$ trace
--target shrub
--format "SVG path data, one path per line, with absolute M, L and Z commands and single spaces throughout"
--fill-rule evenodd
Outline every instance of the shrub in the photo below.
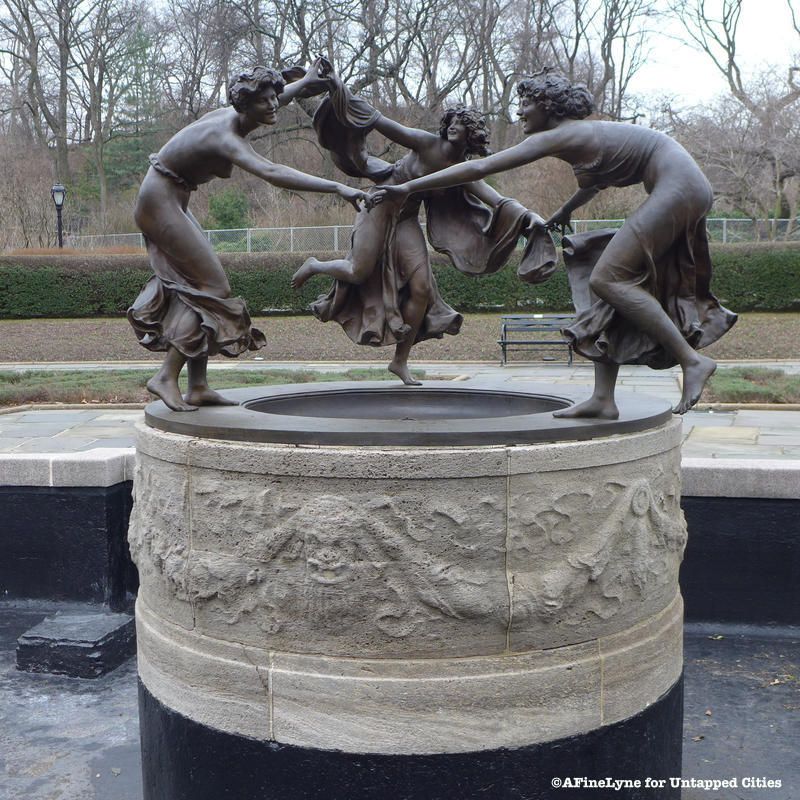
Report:
M 714 265 L 712 288 L 723 304 L 736 311 L 800 311 L 800 243 L 777 244 L 758 244 L 732 245 L 712 247 L 712 258 Z
M 151 274 L 146 254 L 102 255 L 87 253 L 79 255 L 0 256 L 0 318 L 71 317 L 113 316 L 123 314 Z M 734 311 L 800 311 L 800 244 L 714 245 L 712 252 L 715 268 L 712 288 L 723 303 Z M 558 271 L 548 282 L 534 286 L 523 284 L 516 276 L 516 259 L 494 276 L 468 277 L 455 270 L 444 255 L 432 254 L 434 272 L 443 298 L 461 312 L 504 311 L 571 311 L 570 293 L 564 270 Z M 318 275 L 297 292 L 290 287 L 290 277 L 308 255 L 301 253 L 222 253 L 221 258 L 230 279 L 233 292 L 246 298 L 252 314 L 258 315 L 264 309 L 279 309 L 288 313 L 305 313 L 309 303 L 330 287 L 330 281 Z
M 246 194 L 240 189 L 236 187 L 228 187 L 209 196 L 209 213 L 205 226 L 214 229 L 237 229 L 246 228 L 249 223 L 249 202 Z

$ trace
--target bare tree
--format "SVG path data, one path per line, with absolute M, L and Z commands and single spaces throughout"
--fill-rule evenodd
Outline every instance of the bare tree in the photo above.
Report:
M 588 84 L 601 113 L 613 119 L 635 119 L 638 110 L 629 88 L 647 53 L 647 37 L 657 19 L 657 0 L 354 0 L 163 0 L 150 8 L 143 0 L 0 0 L 0 139 L 7 153 L 23 152 L 38 164 L 53 163 L 55 176 L 68 183 L 73 173 L 97 177 L 97 188 L 74 191 L 90 221 L 125 220 L 130 199 L 119 192 L 133 191 L 146 165 L 146 155 L 182 125 L 223 102 L 230 74 L 254 62 L 280 67 L 309 62 L 320 52 L 331 58 L 347 83 L 385 113 L 415 127 L 435 128 L 443 105 L 462 100 L 483 110 L 491 120 L 493 148 L 507 147 L 523 134 L 511 124 L 515 118 L 515 85 L 521 77 L 549 64 Z M 800 80 L 794 69 L 784 80 L 751 81 L 739 68 L 736 39 L 743 0 L 675 0 L 687 27 L 687 37 L 704 48 L 730 85 L 732 101 L 705 114 L 671 111 L 670 125 L 710 164 L 725 201 L 735 208 L 786 210 L 795 204 L 798 171 L 794 147 Z M 317 146 L 306 115 L 285 109 L 280 124 L 254 138 L 256 148 L 314 171 L 334 170 Z M 279 203 L 273 198 L 264 205 L 289 218 L 297 214 L 330 217 L 326 201 L 295 198 Z M 531 195 L 531 202 L 549 202 L 561 190 L 540 186 Z M 498 184 L 522 192 L 528 184 L 511 174 L 498 177 Z M 734 118 L 733 107 L 744 108 L 748 116 Z M 256 208 L 260 200 L 243 180 Z M 793 21 L 800 35 L 800 16 Z M 745 194 L 749 186 L 759 199 Z
M 726 80 L 732 95 L 746 108 L 757 117 L 767 112 L 752 96 L 738 61 L 737 38 L 743 4 L 743 0 L 679 0 L 674 9 L 682 23 L 689 39 L 697 45 Z M 793 104 L 800 96 L 800 85 L 797 81 L 800 66 L 792 65 L 789 69 L 785 90 L 773 99 L 773 108 L 779 108 Z M 800 34 L 796 10 L 792 0 L 786 0 L 791 13 L 795 30 Z
M 165 93 L 168 102 L 181 120 L 194 119 L 224 101 L 224 95 L 238 43 L 246 33 L 247 23 L 238 6 L 226 0 L 168 0 L 163 20 L 169 34 L 168 59 L 165 78 Z
M 5 13 L 0 20 L 5 45 L 2 52 L 17 62 L 17 73 L 25 78 L 24 105 L 30 115 L 32 127 L 41 144 L 53 137 L 55 144 L 56 175 L 62 180 L 71 181 L 71 172 L 68 156 L 68 145 L 72 137 L 70 110 L 70 92 L 69 71 L 71 64 L 70 55 L 77 31 L 92 10 L 92 3 L 83 3 L 79 0 L 4 0 Z
M 741 69 L 737 44 L 743 0 L 681 0 L 675 8 L 689 39 L 702 50 L 726 81 L 734 104 L 721 102 L 707 114 L 699 114 L 704 128 L 713 130 L 713 138 L 707 142 L 701 136 L 696 147 L 716 150 L 713 154 L 700 150 L 700 159 L 707 157 L 720 178 L 723 193 L 735 207 L 747 213 L 781 216 L 791 210 L 787 192 L 793 195 L 800 166 L 798 143 L 800 120 L 800 65 L 792 64 L 782 80 L 773 69 L 749 80 Z M 797 10 L 792 0 L 787 0 L 795 31 L 800 35 Z
M 127 91 L 131 75 L 130 68 L 133 54 L 137 44 L 135 34 L 140 9 L 124 0 L 96 0 L 91 17 L 85 17 L 83 25 L 75 37 L 70 56 L 74 68 L 70 73 L 70 80 L 75 90 L 75 94 L 85 115 L 83 140 L 91 145 L 98 178 L 100 219 L 105 220 L 108 203 L 108 184 L 104 159 L 105 147 L 114 134 L 117 118 L 116 114 L 118 103 Z

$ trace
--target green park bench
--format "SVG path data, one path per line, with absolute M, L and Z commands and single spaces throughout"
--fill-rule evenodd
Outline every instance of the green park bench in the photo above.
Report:
M 499 342 L 502 354 L 502 364 L 506 364 L 509 350 L 535 349 L 559 352 L 566 348 L 567 364 L 572 365 L 573 353 L 571 345 L 560 336 L 560 330 L 574 319 L 573 315 L 565 314 L 513 314 L 502 316 Z M 555 360 L 555 356 L 543 356 L 544 360 Z

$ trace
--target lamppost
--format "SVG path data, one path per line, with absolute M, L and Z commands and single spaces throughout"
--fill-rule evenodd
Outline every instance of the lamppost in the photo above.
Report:
M 63 237 L 62 214 L 62 210 L 65 200 L 67 192 L 66 188 L 62 184 L 58 183 L 52 186 L 51 194 L 57 213 L 57 225 L 58 247 L 63 249 Z

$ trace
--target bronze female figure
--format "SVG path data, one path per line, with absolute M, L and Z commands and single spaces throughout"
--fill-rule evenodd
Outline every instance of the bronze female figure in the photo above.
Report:
M 326 274 L 337 281 L 332 291 L 312 305 L 312 310 L 322 321 L 337 320 L 355 343 L 377 346 L 395 345 L 395 355 L 388 368 L 407 385 L 420 385 L 409 372 L 408 359 L 412 345 L 424 339 L 459 333 L 463 317 L 441 299 L 432 271 L 426 239 L 418 218 L 423 200 L 427 205 L 428 237 L 434 247 L 448 253 L 458 269 L 475 274 L 498 270 L 515 246 L 519 235 L 540 219 L 513 200 L 503 197 L 481 180 L 464 187 L 471 198 L 465 200 L 463 192 L 438 193 L 437 198 L 414 194 L 397 207 L 389 204 L 359 212 L 355 223 L 350 253 L 342 259 L 324 262 L 312 257 L 295 273 L 293 284 L 297 289 L 314 274 Z M 352 95 L 333 75 L 331 81 L 331 99 L 314 121 L 322 144 L 332 150 L 335 162 L 346 171 L 376 180 L 399 184 L 475 157 L 487 155 L 489 137 L 482 113 L 462 106 L 446 109 L 436 133 L 405 126 L 383 115 L 360 98 Z M 372 128 L 410 151 L 393 165 L 365 154 L 365 135 Z M 496 237 L 490 245 L 481 231 L 491 217 Z M 336 127 L 335 134 L 325 129 L 332 121 Z M 475 257 L 464 256 L 471 248 Z M 468 231 L 468 220 L 476 224 Z
M 479 161 L 463 164 L 399 186 L 386 186 L 377 196 L 403 203 L 408 194 L 471 181 L 552 155 L 571 164 L 578 182 L 578 191 L 548 220 L 547 225 L 567 225 L 572 213 L 606 187 L 642 184 L 649 195 L 605 246 L 591 272 L 589 287 L 596 300 L 564 332 L 579 353 L 595 361 L 595 387 L 591 399 L 556 415 L 560 416 L 616 418 L 619 413 L 613 396 L 619 364 L 639 363 L 662 369 L 679 363 L 683 372 L 683 394 L 674 411 L 682 414 L 697 402 L 706 381 L 715 370 L 715 362 L 696 351 L 718 339 L 735 323 L 736 315 L 721 306 L 710 290 L 711 267 L 705 221 L 713 199 L 710 185 L 690 155 L 679 144 L 663 133 L 636 125 L 585 119 L 593 111 L 592 100 L 586 88 L 547 68 L 518 84 L 519 116 L 529 137 L 518 145 Z
M 167 352 L 159 372 L 147 382 L 147 389 L 176 411 L 193 411 L 199 406 L 231 403 L 207 386 L 207 357 L 220 353 L 230 357 L 265 346 L 264 334 L 253 328 L 243 299 L 230 297 L 230 287 L 219 259 L 187 205 L 194 189 L 216 177 L 228 178 L 236 165 L 275 185 L 293 189 L 338 194 L 356 207 L 368 197 L 362 192 L 333 181 L 324 180 L 269 161 L 258 154 L 245 138 L 260 125 L 275 125 L 277 109 L 302 93 L 321 91 L 318 63 L 302 79 L 286 84 L 282 75 L 273 69 L 259 66 L 232 79 L 228 93 L 230 106 L 209 112 L 174 135 L 157 154 L 150 156 L 151 167 L 144 178 L 136 202 L 134 219 L 146 238 L 147 250 L 154 273 L 128 312 L 128 317 L 143 347 Z M 182 398 L 178 383 L 179 372 L 188 360 L 188 393 Z

